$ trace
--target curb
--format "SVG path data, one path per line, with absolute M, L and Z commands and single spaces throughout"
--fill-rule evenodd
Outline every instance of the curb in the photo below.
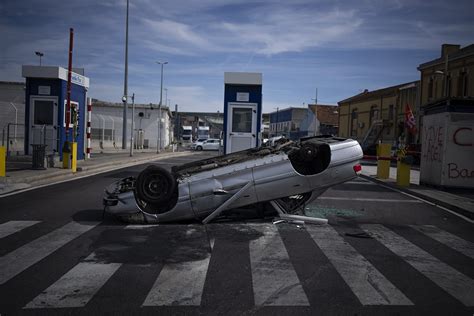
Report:
M 472 220 L 474 219 L 474 212 L 467 210 L 439 199 L 437 199 L 431 196 L 422 194 L 404 187 L 399 187 L 383 181 L 370 176 L 361 174 L 359 176 L 375 183 L 383 185 L 390 188 L 395 189 L 430 202 L 436 205 L 441 206 L 466 217 Z

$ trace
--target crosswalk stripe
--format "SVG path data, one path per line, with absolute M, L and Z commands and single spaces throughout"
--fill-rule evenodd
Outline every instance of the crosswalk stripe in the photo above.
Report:
M 3 238 L 9 235 L 13 234 L 26 228 L 34 225 L 38 223 L 40 223 L 40 221 L 9 221 L 0 225 L 0 238 Z
M 431 225 L 425 225 L 421 226 L 411 225 L 411 227 L 418 231 L 419 231 L 433 239 L 461 253 L 473 259 L 474 259 L 474 244 L 450 233 L 442 230 L 435 226 Z
M 178 247 L 175 252 L 171 254 L 147 296 L 142 306 L 169 306 L 173 305 L 192 306 L 200 306 L 202 295 L 210 260 L 209 246 L 207 238 L 200 238 L 198 237 L 204 237 L 204 232 L 200 226 L 188 226 L 186 234 L 196 246 L 192 248 L 193 254 L 199 256 L 197 260 L 187 261 L 182 261 L 182 258 L 189 255 L 190 248 L 186 241 L 183 241 L 182 247 Z M 202 239 L 202 244 L 198 241 Z
M 153 225 L 144 225 L 136 224 L 138 225 L 132 224 L 125 226 L 126 227 L 123 229 L 129 230 L 146 230 L 146 229 L 158 227 L 158 225 L 157 224 Z
M 36 308 L 61 308 L 84 307 L 97 292 L 120 267 L 121 263 L 107 263 L 97 262 L 93 253 L 73 268 L 24 307 L 25 309 Z
M 31 242 L 7 254 L 0 258 L 0 284 L 3 284 L 20 273 L 49 255 L 69 242 L 98 225 L 100 222 L 87 222 L 85 225 L 78 222 L 71 222 Z
M 330 226 L 320 227 L 312 227 L 308 226 L 307 230 L 320 249 L 321 249 L 353 292 L 363 305 L 413 305 L 413 303 L 387 279 L 366 259 L 360 254 L 338 234 L 336 230 Z
M 166 264 L 162 270 L 151 290 L 144 301 L 143 306 L 165 306 L 176 305 L 199 306 L 201 303 L 201 298 L 210 259 L 210 255 L 206 258 L 201 260 Z
M 309 302 L 290 260 L 286 249 L 277 230 L 275 225 L 249 225 L 255 230 L 261 233 L 263 237 L 250 241 L 250 257 L 255 304 L 258 306 L 263 305 L 286 306 L 309 306 Z
M 368 198 L 362 198 L 342 197 L 321 196 L 317 198 L 320 200 L 332 200 L 353 201 L 357 201 L 378 202 L 397 203 L 423 203 L 423 202 L 419 200 L 409 199 L 388 199 Z
M 372 234 L 376 239 L 384 245 L 391 251 L 402 258 L 414 268 L 420 272 L 447 292 L 467 306 L 474 306 L 474 281 L 470 278 L 437 259 L 422 249 L 396 234 L 392 231 L 379 224 L 368 224 L 362 226 L 365 231 Z

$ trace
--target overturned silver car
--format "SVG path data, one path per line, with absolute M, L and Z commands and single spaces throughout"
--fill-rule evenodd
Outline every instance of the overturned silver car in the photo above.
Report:
M 173 167 L 170 172 L 158 166 L 149 166 L 136 177 L 129 177 L 118 181 L 107 188 L 103 199 L 106 212 L 113 214 L 125 221 L 135 223 L 156 223 L 195 219 L 206 223 L 218 216 L 224 211 L 266 202 L 270 202 L 284 212 L 290 213 L 315 199 L 330 187 L 349 180 L 357 176 L 361 169 L 359 162 L 363 155 L 359 143 L 353 140 L 329 136 L 317 136 L 302 139 L 296 142 L 288 141 L 269 147 L 259 147 Z

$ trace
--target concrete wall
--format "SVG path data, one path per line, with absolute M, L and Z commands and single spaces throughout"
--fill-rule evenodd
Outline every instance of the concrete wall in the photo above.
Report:
M 474 188 L 474 165 L 473 161 L 474 153 L 474 113 L 466 113 L 444 112 L 439 114 L 426 115 L 423 119 L 423 131 L 422 150 L 420 170 L 420 182 L 436 186 L 453 187 Z
M 92 144 L 93 152 L 102 149 L 108 149 L 121 148 L 122 144 L 123 111 L 123 107 L 116 105 L 103 105 L 92 103 L 92 119 L 91 123 L 92 129 Z M 153 107 L 140 105 L 135 107 L 135 134 L 134 138 L 137 139 L 137 131 L 142 129 L 146 147 L 150 148 L 157 148 L 158 138 L 158 107 Z M 172 124 L 168 110 L 164 107 L 162 110 L 162 119 L 161 138 L 162 148 L 166 147 L 170 144 L 170 140 L 172 136 L 171 124 Z M 129 148 L 131 124 L 131 105 L 129 105 L 127 135 L 127 147 Z M 102 136 L 102 130 L 104 130 L 104 134 Z M 101 146 L 102 140 L 104 145 Z

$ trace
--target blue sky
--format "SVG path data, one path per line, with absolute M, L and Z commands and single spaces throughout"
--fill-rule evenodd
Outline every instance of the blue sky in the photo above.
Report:
M 279 0 L 274 1 L 206 0 L 185 1 L 177 0 L 130 0 L 129 43 L 129 94 L 135 92 L 137 103 L 159 102 L 160 68 L 154 61 L 165 60 L 164 83 L 172 106 L 177 103 L 182 111 L 223 111 L 223 72 L 228 71 L 263 72 L 263 103 L 265 113 L 277 107 L 301 106 L 312 102 L 318 87 L 318 103 L 334 104 L 365 89 L 371 90 L 419 79 L 418 64 L 440 57 L 441 43 L 468 45 L 474 43 L 474 1 L 369 0 L 355 1 Z M 21 64 L 40 64 L 35 51 L 44 52 L 43 65 L 67 66 L 69 27 L 75 30 L 73 67 L 85 67 L 86 75 L 91 78 L 90 97 L 119 103 L 123 94 L 125 23 L 126 0 L 87 0 L 75 1 L 45 0 L 41 1 L 25 0 L 21 1 L 3 0 L 0 4 L 0 81 L 21 81 Z

